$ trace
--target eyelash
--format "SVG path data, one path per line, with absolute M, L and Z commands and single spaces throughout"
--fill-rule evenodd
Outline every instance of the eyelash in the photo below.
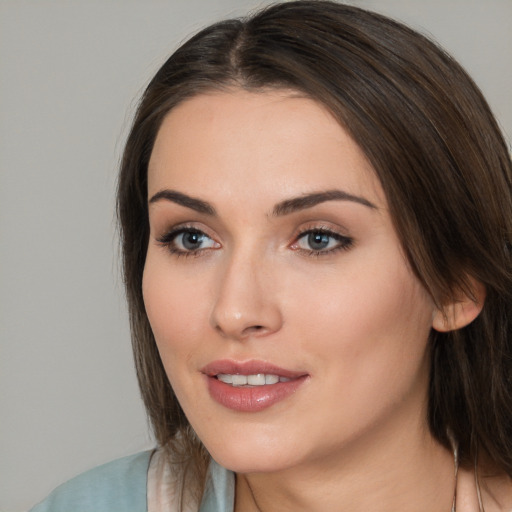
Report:
M 307 229 L 298 233 L 290 247 L 294 250 L 310 257 L 318 257 L 327 256 L 342 250 L 348 250 L 353 246 L 354 240 L 329 229 L 321 227 Z M 172 254 L 177 257 L 197 257 L 212 247 L 200 248 L 196 250 L 183 250 L 176 247 L 175 242 L 178 236 L 186 233 L 191 234 L 196 234 L 207 238 L 220 247 L 220 245 L 216 242 L 203 231 L 191 226 L 182 226 L 171 230 L 157 239 L 157 242 L 164 247 Z M 299 241 L 310 235 L 323 235 L 335 240 L 337 243 L 334 247 L 322 250 L 308 249 L 300 248 Z
M 353 245 L 354 241 L 352 238 L 323 227 L 315 227 L 313 228 L 307 229 L 299 233 L 291 247 L 295 250 L 311 257 L 319 257 L 328 256 L 340 251 L 345 251 L 350 249 Z M 322 250 L 304 249 L 298 246 L 299 241 L 305 237 L 315 234 L 325 235 L 339 242 L 332 248 Z
M 192 234 L 203 235 L 213 241 L 204 231 L 191 226 L 183 226 L 173 229 L 172 229 L 157 239 L 157 242 L 164 247 L 173 255 L 177 257 L 195 257 L 200 256 L 202 252 L 210 248 L 200 248 L 196 250 L 183 250 L 176 247 L 175 243 L 176 239 L 179 235 L 187 233 Z

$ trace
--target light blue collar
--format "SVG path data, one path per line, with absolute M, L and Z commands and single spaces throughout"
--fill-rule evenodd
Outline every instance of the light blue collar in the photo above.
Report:
M 235 477 L 234 473 L 224 468 L 218 464 L 212 459 L 210 463 L 205 490 L 199 512 L 233 512 L 234 508 L 235 486 Z

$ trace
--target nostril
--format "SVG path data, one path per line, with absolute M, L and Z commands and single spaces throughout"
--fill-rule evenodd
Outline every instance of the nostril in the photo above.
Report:
M 261 325 L 251 325 L 243 329 L 243 333 L 241 333 L 243 337 L 249 336 L 253 334 L 261 333 L 265 331 L 265 326 Z

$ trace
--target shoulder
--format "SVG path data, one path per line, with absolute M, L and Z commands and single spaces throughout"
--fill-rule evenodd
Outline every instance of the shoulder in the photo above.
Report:
M 42 502 L 34 507 L 31 512 L 131 512 L 145 512 L 147 508 L 146 500 L 147 474 L 152 451 L 147 451 L 119 459 L 90 470 L 68 481 L 57 488 Z
M 459 468 L 456 495 L 457 505 L 456 510 L 462 512 L 476 512 L 484 510 L 487 512 L 508 512 L 512 511 L 512 479 L 505 473 L 501 470 L 496 469 L 488 460 L 484 463 L 479 463 L 477 475 L 474 468 Z
M 512 510 L 512 480 L 509 476 L 502 472 L 490 472 L 488 473 L 484 473 L 479 477 L 480 482 L 482 499 L 486 512 L 507 512 Z

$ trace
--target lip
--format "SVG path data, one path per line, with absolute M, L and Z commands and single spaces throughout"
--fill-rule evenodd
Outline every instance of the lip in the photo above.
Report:
M 231 360 L 219 360 L 206 365 L 201 371 L 205 376 L 209 393 L 213 400 L 225 407 L 240 412 L 256 412 L 261 411 L 293 395 L 310 375 L 304 372 L 288 370 L 264 361 L 253 360 L 240 362 Z M 242 375 L 265 374 L 272 374 L 291 379 L 288 381 L 274 384 L 251 387 L 234 387 L 215 378 L 219 374 L 237 374 Z

